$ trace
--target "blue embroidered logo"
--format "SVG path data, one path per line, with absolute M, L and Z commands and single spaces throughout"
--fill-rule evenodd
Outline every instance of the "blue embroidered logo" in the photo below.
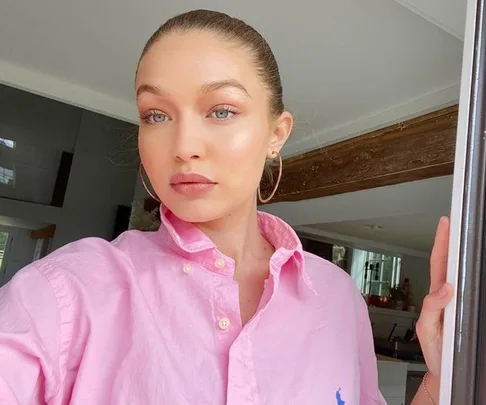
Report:
M 337 405 L 345 405 L 345 401 L 343 399 L 342 401 L 341 394 L 341 388 L 339 388 L 337 392 L 336 390 L 336 397 Z

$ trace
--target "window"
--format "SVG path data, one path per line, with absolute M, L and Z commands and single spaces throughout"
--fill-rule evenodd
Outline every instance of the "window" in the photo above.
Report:
M 400 257 L 356 249 L 353 249 L 352 255 L 351 276 L 361 293 L 367 295 L 388 296 L 390 288 L 400 285 L 400 279 L 401 259 Z
M 15 184 L 14 183 L 14 170 L 10 169 L 0 166 L 0 184 L 11 185 Z
M 0 137 L 0 146 L 3 146 L 9 148 L 15 148 L 15 141 L 9 139 L 3 138 Z

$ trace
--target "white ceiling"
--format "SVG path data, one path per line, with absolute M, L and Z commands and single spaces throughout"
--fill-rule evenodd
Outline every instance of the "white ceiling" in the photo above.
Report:
M 58 0 L 33 1 L 21 0 L 0 0 L 0 81 L 21 88 L 128 120 L 137 120 L 133 100 L 133 77 L 135 66 L 144 43 L 155 29 L 169 17 L 192 8 L 209 8 L 224 11 L 245 20 L 257 28 L 269 41 L 280 64 L 284 87 L 286 103 L 296 116 L 296 128 L 285 152 L 291 154 L 310 149 L 457 101 L 462 47 L 461 39 L 465 0 L 403 0 L 399 2 L 392 0 L 329 0 L 321 2 L 310 0 L 283 3 L 277 0 L 234 2 L 218 0 L 180 0 L 176 2 L 148 0 L 86 0 L 74 2 Z
M 326 232 L 337 234 L 351 235 L 356 238 L 387 244 L 391 243 L 400 247 L 417 251 L 429 251 L 432 247 L 434 238 L 434 234 L 441 214 L 449 214 L 446 212 L 429 212 L 409 215 L 386 217 L 365 220 L 347 221 L 312 225 L 312 227 L 318 230 L 324 231 L 323 236 Z
M 277 215 L 285 220 L 296 229 L 332 241 L 355 247 L 420 256 L 428 256 L 433 240 L 438 221 L 441 216 L 450 214 L 452 190 L 452 175 L 436 178 L 320 198 L 295 202 L 287 202 L 271 204 L 261 208 L 266 211 Z M 383 226 L 382 229 L 369 229 L 367 225 Z
M 466 17 L 465 13 L 467 0 L 395 0 L 398 2 L 426 19 L 436 25 L 458 38 L 463 39 L 464 35 L 465 21 Z

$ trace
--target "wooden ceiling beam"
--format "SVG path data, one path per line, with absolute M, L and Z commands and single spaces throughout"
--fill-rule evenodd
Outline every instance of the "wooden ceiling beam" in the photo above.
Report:
M 455 105 L 366 134 L 286 159 L 283 164 L 283 176 L 278 190 L 271 202 L 296 201 L 345 193 L 453 174 L 456 135 L 459 106 Z M 263 198 L 271 192 L 272 184 L 262 183 Z

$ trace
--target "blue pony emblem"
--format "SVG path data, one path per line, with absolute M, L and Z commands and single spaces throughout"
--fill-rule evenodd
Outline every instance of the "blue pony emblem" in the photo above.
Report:
M 336 392 L 336 397 L 337 405 L 345 405 L 345 401 L 341 398 L 341 388 L 339 388 Z

